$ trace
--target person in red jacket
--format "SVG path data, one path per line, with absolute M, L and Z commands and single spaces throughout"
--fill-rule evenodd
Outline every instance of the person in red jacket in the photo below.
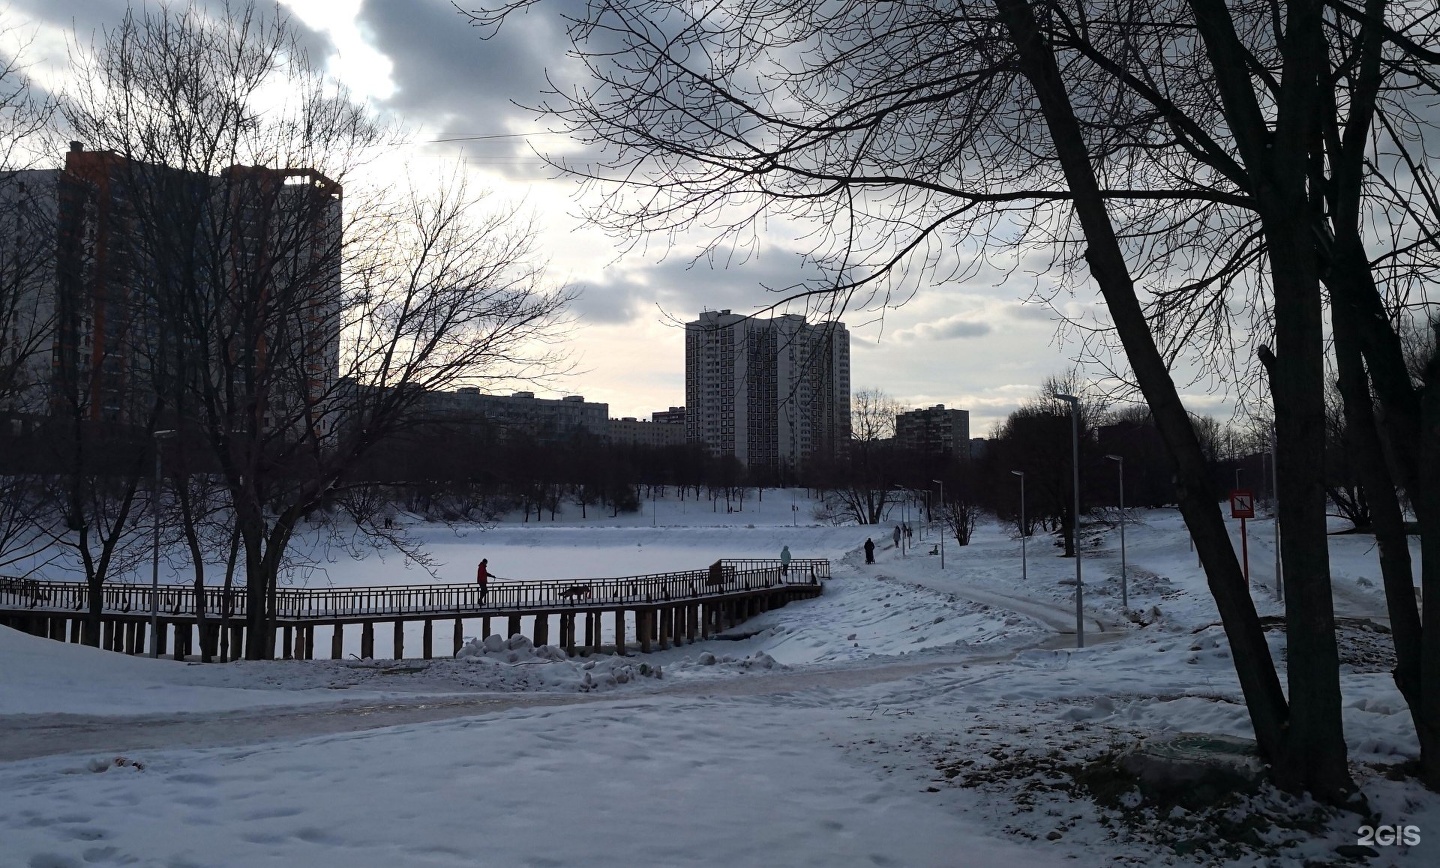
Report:
M 488 569 L 488 559 L 482 559 L 479 563 L 477 569 L 477 582 L 480 588 L 480 600 L 484 603 L 488 590 L 487 584 L 489 576 Z

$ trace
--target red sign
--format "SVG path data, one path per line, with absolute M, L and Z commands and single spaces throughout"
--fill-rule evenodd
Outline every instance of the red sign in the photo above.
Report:
M 1230 502 L 1232 514 L 1232 518 L 1245 519 L 1253 519 L 1255 516 L 1253 491 L 1237 489 L 1230 492 Z

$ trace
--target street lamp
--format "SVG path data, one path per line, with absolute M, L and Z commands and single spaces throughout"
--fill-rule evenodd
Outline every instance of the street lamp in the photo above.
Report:
M 1020 531 L 1022 542 L 1022 581 L 1028 581 L 1028 575 L 1026 545 L 1025 500 L 1025 472 L 1012 470 L 1011 474 L 1020 477 Z
M 943 481 L 939 480 L 932 480 L 932 483 L 937 483 L 940 487 L 940 508 L 942 512 L 942 526 L 940 534 L 940 545 L 941 565 L 942 571 L 945 566 L 945 505 L 946 503 L 943 492 Z
M 1079 434 L 1078 430 L 1079 398 L 1065 394 L 1056 394 L 1056 398 L 1068 404 L 1072 422 L 1073 487 L 1074 493 L 1072 523 L 1072 547 L 1074 551 L 1076 574 L 1076 588 L 1075 592 L 1077 648 L 1084 648 L 1083 601 L 1083 588 L 1081 546 L 1079 535 L 1080 496 L 1079 473 Z
M 160 491 L 162 479 L 162 461 L 161 442 L 172 437 L 178 432 L 174 430 L 158 430 L 153 433 L 155 449 L 155 470 L 151 498 L 151 508 L 153 527 L 152 552 L 152 580 L 150 657 L 158 658 L 159 639 L 158 624 L 158 582 L 160 539 Z
M 1106 458 L 1118 462 L 1119 484 L 1120 533 L 1121 537 L 1122 555 L 1122 611 L 1128 611 L 1128 583 L 1126 557 L 1125 527 L 1126 521 L 1124 502 L 1123 467 L 1123 457 L 1107 453 Z

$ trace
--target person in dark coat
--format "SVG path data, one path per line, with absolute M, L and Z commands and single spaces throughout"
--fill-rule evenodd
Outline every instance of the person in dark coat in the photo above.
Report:
M 864 544 L 865 555 L 867 564 L 871 564 L 875 563 L 874 558 L 875 544 L 871 538 L 867 538 Z
M 480 588 L 480 599 L 483 603 L 488 592 L 488 580 L 489 576 L 488 569 L 488 559 L 482 559 L 479 563 L 477 569 L 477 582 Z

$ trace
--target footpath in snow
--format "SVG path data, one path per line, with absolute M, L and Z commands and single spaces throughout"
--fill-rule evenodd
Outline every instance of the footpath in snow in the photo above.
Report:
M 1119 611 L 1118 536 L 1097 528 L 1085 550 L 1087 649 L 1073 650 L 1073 564 L 1032 538 L 1027 581 L 1019 580 L 1019 543 L 996 525 L 983 527 L 971 547 L 947 547 L 946 569 L 920 545 L 904 553 L 891 548 L 883 528 L 801 526 L 785 498 L 738 516 L 661 503 L 661 513 L 611 522 L 500 526 L 459 536 L 450 529 L 420 528 L 460 582 L 482 555 L 505 577 L 578 577 L 577 563 L 610 575 L 700 566 L 718 557 L 773 556 L 786 544 L 797 557 L 830 557 L 835 573 L 822 597 L 766 613 L 731 632 L 737 636 L 642 656 L 573 658 L 521 641 L 472 643 L 459 658 L 428 661 L 286 661 L 207 665 L 131 658 L 0 631 L 0 865 L 58 868 L 111 864 L 178 866 L 610 865 L 1021 866 L 1128 864 L 1346 864 L 1335 848 L 1355 842 L 1359 820 L 1263 793 L 1232 806 L 1235 828 L 1177 806 L 1147 805 L 1137 791 L 1099 800 L 1072 780 L 1109 752 L 1182 730 L 1247 737 L 1247 719 L 1214 609 L 1174 512 L 1139 513 L 1127 532 L 1131 601 L 1144 627 Z M 1388 675 L 1386 636 L 1349 628 L 1342 635 L 1347 734 L 1353 761 L 1380 821 L 1419 827 L 1419 845 L 1387 848 L 1365 864 L 1440 864 L 1440 800 L 1408 781 L 1387 781 L 1380 770 L 1415 753 L 1405 708 Z M 1378 598 L 1373 540 L 1336 536 L 1331 549 L 1341 612 L 1371 617 Z M 374 558 L 333 564 L 317 582 L 395 584 L 405 565 Z M 1275 615 L 1264 532 L 1256 521 L 1250 543 L 1258 607 Z M 857 550 L 867 534 L 885 540 L 875 565 L 865 565 Z M 1285 823 L 1301 814 L 1315 821 L 1301 830 Z

